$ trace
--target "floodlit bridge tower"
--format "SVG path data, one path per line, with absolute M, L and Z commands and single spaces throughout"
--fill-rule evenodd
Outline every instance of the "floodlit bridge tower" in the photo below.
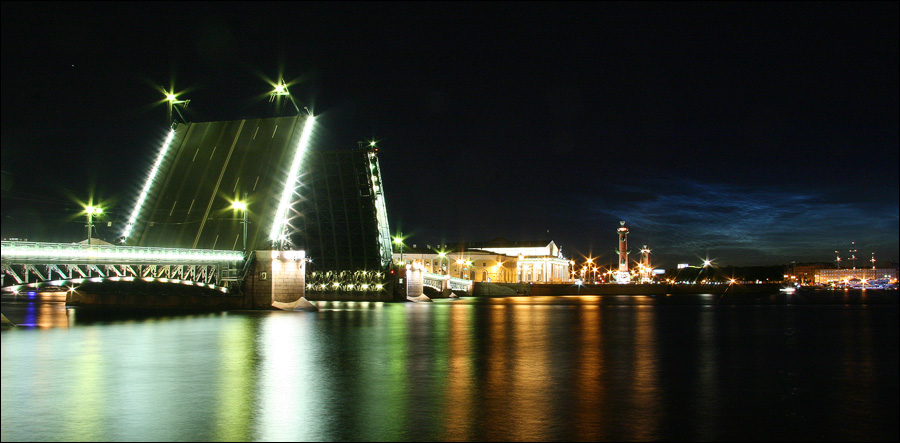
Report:
M 619 240 L 618 252 L 619 258 L 619 268 L 616 277 L 617 283 L 630 283 L 631 281 L 628 266 L 628 254 L 631 252 L 627 250 L 627 235 L 629 231 L 625 226 L 625 221 L 620 221 L 620 228 L 617 229 Z
M 642 283 L 650 282 L 651 280 L 650 276 L 652 270 L 650 264 L 649 255 L 651 251 L 646 244 L 642 246 L 641 253 L 641 265 L 640 274 Z

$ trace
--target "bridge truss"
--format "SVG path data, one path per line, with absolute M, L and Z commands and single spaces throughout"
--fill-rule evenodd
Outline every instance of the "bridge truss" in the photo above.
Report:
M 228 293 L 228 284 L 240 281 L 243 276 L 244 255 L 237 251 L 203 250 L 125 246 L 3 241 L 0 263 L 0 276 L 3 288 L 14 291 L 51 286 L 71 286 L 86 282 L 121 281 L 133 281 L 139 279 L 145 281 L 202 286 Z

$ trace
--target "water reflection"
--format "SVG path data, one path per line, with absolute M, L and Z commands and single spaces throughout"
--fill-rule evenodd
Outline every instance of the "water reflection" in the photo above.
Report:
M 249 318 L 239 318 L 232 326 L 223 331 L 219 339 L 221 361 L 218 365 L 218 380 L 215 419 L 215 440 L 250 440 L 253 434 L 254 398 L 257 387 L 255 383 L 259 349 L 256 339 L 255 323 Z
M 456 441 L 471 440 L 472 428 L 480 411 L 470 406 L 476 401 L 475 388 L 477 384 L 474 347 L 475 332 L 473 322 L 473 316 L 475 311 L 468 306 L 458 303 L 454 303 L 447 308 L 449 318 L 448 363 L 449 374 L 447 378 L 446 388 L 446 407 L 442 425 L 445 431 L 445 439 Z
M 19 327 L 31 327 L 44 329 L 53 328 L 64 328 L 69 326 L 69 313 L 65 304 L 66 298 L 66 292 L 50 292 L 28 291 L 16 295 L 4 293 L 2 298 L 4 306 L 3 313 Z
M 312 316 L 296 315 L 291 312 L 274 312 L 263 320 L 258 338 L 260 366 L 256 376 L 257 380 L 255 410 L 258 415 L 253 438 L 268 441 L 308 441 L 321 434 L 320 420 L 299 421 L 311 411 L 322 410 L 322 391 L 316 387 L 316 374 L 323 364 L 334 364 L 320 359 L 312 324 Z
M 897 436 L 897 305 L 801 305 L 773 303 L 719 305 L 709 298 L 588 296 L 441 300 L 434 303 L 318 302 L 319 312 L 241 311 L 206 314 L 167 314 L 105 317 L 49 300 L 45 303 L 22 301 L 4 302 L 3 311 L 34 322 L 2 332 L 2 438 L 7 440 L 194 440 L 198 441 L 423 440 L 486 441 L 509 440 L 689 440 L 784 439 L 891 440 Z

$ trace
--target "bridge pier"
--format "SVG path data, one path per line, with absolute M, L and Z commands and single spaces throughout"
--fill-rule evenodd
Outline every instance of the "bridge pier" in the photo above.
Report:
M 418 262 L 405 265 L 405 273 L 406 283 L 405 288 L 407 300 L 417 302 L 429 302 L 433 300 L 424 294 L 424 267 Z
M 452 291 L 449 284 L 449 278 L 446 278 L 441 281 L 441 293 L 446 296 L 449 297 L 457 297 Z
M 305 251 L 258 250 L 253 252 L 255 260 L 250 272 L 246 275 L 243 290 L 250 309 L 266 309 L 272 307 L 283 310 L 319 310 L 305 298 L 305 282 L 306 262 Z

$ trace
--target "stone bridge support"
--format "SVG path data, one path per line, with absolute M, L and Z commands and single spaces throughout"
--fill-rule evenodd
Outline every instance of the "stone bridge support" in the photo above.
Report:
M 407 300 L 418 302 L 428 302 L 433 300 L 424 294 L 424 266 L 417 262 L 415 263 L 406 265 L 405 274 L 405 288 Z
M 250 309 L 264 309 L 272 307 L 283 310 L 319 310 L 305 298 L 305 280 L 306 262 L 305 251 L 254 250 L 255 258 L 254 265 L 248 273 L 244 285 L 244 293 L 249 299 Z

